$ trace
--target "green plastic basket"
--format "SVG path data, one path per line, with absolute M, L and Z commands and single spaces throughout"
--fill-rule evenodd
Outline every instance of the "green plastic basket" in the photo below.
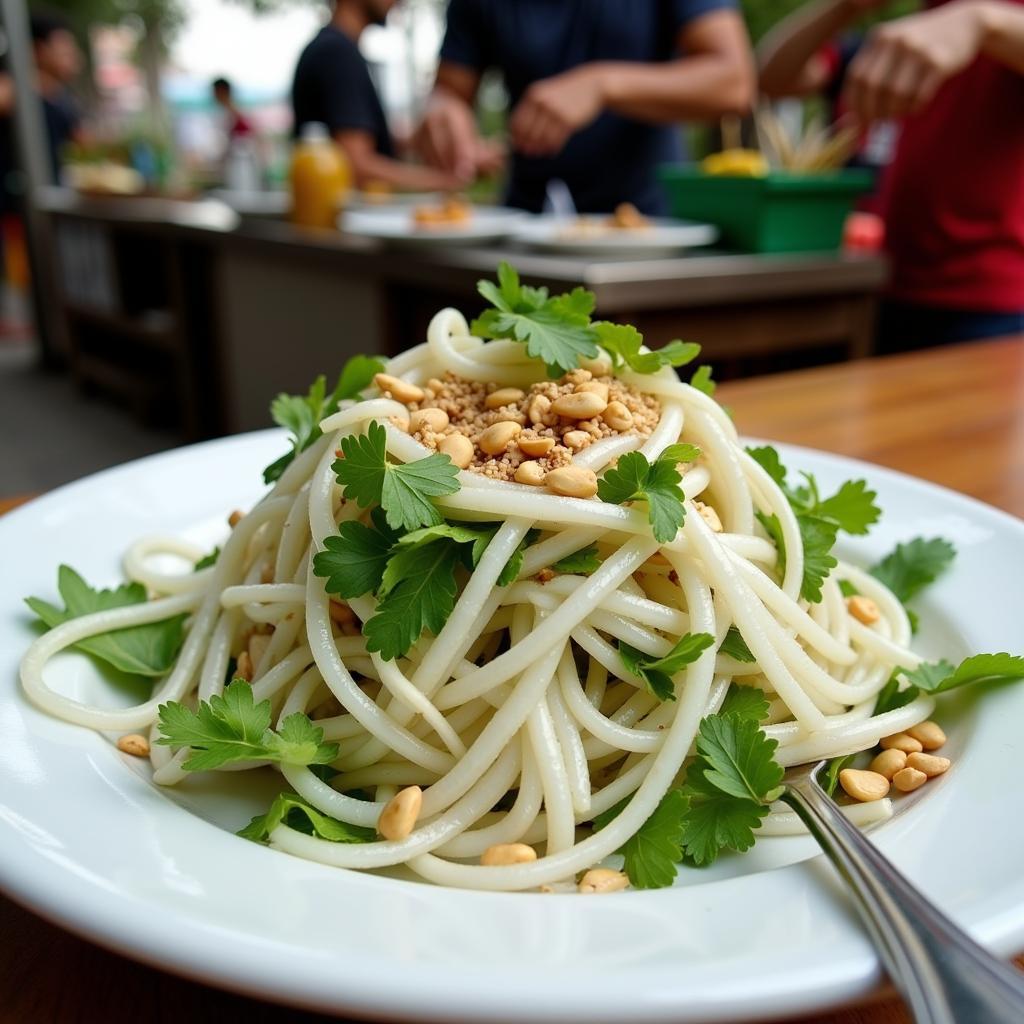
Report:
M 706 175 L 696 168 L 666 166 L 658 172 L 668 192 L 672 216 L 711 223 L 721 229 L 723 242 L 731 247 L 758 252 L 824 251 L 838 249 L 842 242 L 844 223 L 858 196 L 871 190 L 874 182 L 873 172 L 865 170 L 849 170 L 820 174 L 799 174 L 775 172 L 761 178 Z

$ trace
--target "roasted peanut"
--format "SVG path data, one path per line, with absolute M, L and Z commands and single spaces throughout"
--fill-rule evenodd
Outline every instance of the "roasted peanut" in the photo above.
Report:
M 609 385 L 603 382 L 591 380 L 578 385 L 575 389 L 576 393 L 593 393 L 598 395 L 603 398 L 606 403 L 609 397 Z
M 435 396 L 444 390 L 444 382 L 437 378 L 430 378 L 426 383 L 426 388 L 434 392 Z
M 489 410 L 495 410 L 507 405 L 517 404 L 525 397 L 525 393 L 521 389 L 509 387 L 499 389 L 488 395 L 485 400 L 485 408 Z
M 894 775 L 892 781 L 896 789 L 904 793 L 914 791 L 926 782 L 928 777 L 925 773 L 912 767 L 905 767 Z
M 587 871 L 582 877 L 578 885 L 578 892 L 587 894 L 619 891 L 628 887 L 629 879 L 623 872 L 604 868 L 595 868 Z
M 889 793 L 890 783 L 886 777 L 876 772 L 856 769 L 845 769 L 840 772 L 840 782 L 845 792 L 854 799 L 861 802 L 869 802 L 881 799 Z
M 920 742 L 906 733 L 899 733 L 883 738 L 879 743 L 883 750 L 893 749 L 897 749 L 909 754 L 921 751 L 923 748 Z
M 251 683 L 254 673 L 254 669 L 251 657 L 247 650 L 243 650 L 238 656 L 234 674 L 234 678 L 239 678 Z
M 379 373 L 374 376 L 374 382 L 383 395 L 389 395 L 395 400 L 407 405 L 413 402 L 421 402 L 425 396 L 423 391 L 420 387 L 388 374 Z
M 544 482 L 549 489 L 560 495 L 582 498 L 591 497 L 597 493 L 597 479 L 595 473 L 591 470 L 571 465 L 558 468 L 547 473 Z
M 570 448 L 574 450 L 579 450 L 587 446 L 592 440 L 591 435 L 583 430 L 573 430 L 565 433 L 562 439 L 565 444 Z
M 847 599 L 847 606 L 850 614 L 860 622 L 866 625 L 870 625 L 880 620 L 880 612 L 878 606 L 872 599 L 859 595 L 853 595 Z
M 440 452 L 447 455 L 458 468 L 465 469 L 471 464 L 474 454 L 474 446 L 468 438 L 461 434 L 453 434 L 444 438 L 439 447 Z
M 948 770 L 951 764 L 950 759 L 932 754 L 920 753 L 911 753 L 907 760 L 907 766 L 922 772 L 930 778 L 943 774 Z
M 522 428 L 518 423 L 511 421 L 501 421 L 487 428 L 480 436 L 478 443 L 481 450 L 490 455 L 498 455 L 503 453 L 514 438 L 521 432 Z
M 150 745 L 146 737 L 139 734 L 127 734 L 118 739 L 116 745 L 118 750 L 127 754 L 138 757 L 148 757 L 150 753 Z
M 599 415 L 604 412 L 607 407 L 607 401 L 599 395 L 592 392 L 575 392 L 558 398 L 551 406 L 552 412 L 569 419 L 578 420 L 585 420 Z
M 935 721 L 925 721 L 907 730 L 907 734 L 921 743 L 924 750 L 929 751 L 941 748 L 945 743 L 947 738 L 941 727 Z
M 632 413 L 621 401 L 611 401 L 600 417 L 610 428 L 621 432 L 631 429 L 634 423 Z
M 550 413 L 551 407 L 551 402 L 549 398 L 544 395 L 537 394 L 532 397 L 527 408 L 527 417 L 534 426 L 542 424 L 546 416 Z
M 235 510 L 230 513 L 227 521 L 230 528 L 234 529 L 245 515 L 241 510 Z
M 869 766 L 870 770 L 892 781 L 895 775 L 906 767 L 907 759 L 906 752 L 894 748 L 885 750 L 874 758 Z
M 414 433 L 428 429 L 436 433 L 443 431 L 449 424 L 449 416 L 443 409 L 430 408 L 413 412 L 409 418 L 409 432 Z
M 386 804 L 379 817 L 377 827 L 379 834 L 386 839 L 394 841 L 404 839 L 412 832 L 422 807 L 422 789 L 418 786 L 411 786 L 401 790 Z
M 532 458 L 541 457 L 547 454 L 556 445 L 553 437 L 543 436 L 539 437 L 524 438 L 520 437 L 517 442 L 520 449 L 525 455 Z
M 501 866 L 532 862 L 538 858 L 534 848 L 522 843 L 508 843 L 506 844 L 497 844 L 487 848 L 481 856 L 481 864 L 485 866 Z
M 545 481 L 545 471 L 539 463 L 531 461 L 525 461 L 518 466 L 515 472 L 514 477 L 515 481 L 519 483 L 534 486 L 542 486 Z

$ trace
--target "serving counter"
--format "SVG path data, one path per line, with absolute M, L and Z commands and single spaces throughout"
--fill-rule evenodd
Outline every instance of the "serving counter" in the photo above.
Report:
M 513 246 L 392 248 L 341 232 L 300 229 L 282 221 L 240 217 L 218 201 L 90 198 L 51 188 L 38 197 L 56 248 L 62 337 L 73 372 L 83 382 L 122 392 L 147 412 L 173 409 L 189 437 L 210 436 L 266 425 L 268 401 L 280 390 L 304 390 L 318 372 L 332 373 L 354 352 L 394 353 L 423 339 L 428 318 L 442 305 L 455 305 L 473 314 L 481 307 L 474 285 L 504 258 L 514 263 L 525 280 L 561 291 L 581 284 L 594 292 L 599 316 L 635 323 L 653 347 L 677 337 L 700 342 L 721 374 L 734 376 L 736 367 L 769 369 L 777 356 L 815 349 L 822 356 L 855 358 L 869 353 L 875 295 L 886 279 L 886 263 L 879 257 L 836 254 L 747 255 L 706 250 L 671 258 L 629 260 L 541 254 Z

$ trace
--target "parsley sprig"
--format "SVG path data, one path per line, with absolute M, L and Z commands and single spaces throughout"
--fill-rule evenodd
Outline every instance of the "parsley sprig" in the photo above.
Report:
M 267 842 L 271 833 L 282 823 L 295 830 L 331 842 L 353 844 L 373 841 L 376 837 L 374 830 L 340 821 L 323 814 L 302 797 L 293 793 L 280 793 L 265 814 L 254 817 L 247 826 L 238 832 L 239 836 L 261 843 Z
M 619 653 L 629 670 L 643 681 L 645 688 L 661 701 L 676 701 L 674 676 L 699 658 L 703 651 L 714 644 L 714 637 L 707 633 L 686 633 L 667 654 L 659 658 L 649 656 L 620 641 Z
M 453 610 L 457 591 L 456 571 L 460 566 L 473 570 L 497 532 L 496 526 L 473 526 L 443 522 L 401 535 L 391 528 L 381 507 L 371 513 L 369 525 L 355 521 L 342 522 L 338 535 L 326 538 L 323 550 L 314 556 L 313 573 L 325 579 L 325 590 L 346 600 L 372 594 L 379 600 L 375 613 L 363 625 L 368 649 L 388 660 L 404 656 L 426 630 L 437 636 Z M 496 580 L 501 587 L 518 578 L 529 537 L 515 551 Z
M 607 471 L 598 484 L 598 496 L 604 502 L 618 504 L 634 501 L 646 501 L 654 538 L 663 544 L 672 541 L 683 524 L 685 515 L 685 497 L 680 486 L 682 478 L 676 467 L 681 462 L 691 462 L 700 456 L 700 449 L 692 444 L 671 444 L 652 464 L 640 452 L 629 452 L 620 458 L 616 467 Z
M 918 537 L 908 542 L 899 544 L 891 553 L 869 569 L 869 572 L 889 588 L 904 606 L 925 587 L 935 581 L 953 562 L 956 552 L 954 546 L 948 541 L 941 538 L 926 539 Z M 917 629 L 917 616 L 912 609 L 906 608 L 913 630 Z
M 505 261 L 498 266 L 498 283 L 482 280 L 477 283 L 478 291 L 494 307 L 483 312 L 471 325 L 472 333 L 481 338 L 512 338 L 526 343 L 528 355 L 546 363 L 549 376 L 556 378 L 577 367 L 580 357 L 593 358 L 598 355 L 597 334 L 590 324 L 590 317 L 594 307 L 594 294 L 579 287 L 569 293 L 552 297 L 546 288 L 521 285 L 518 272 Z
M 186 615 L 182 614 L 158 622 L 109 631 L 91 636 L 76 643 L 74 647 L 125 673 L 147 677 L 161 677 L 171 668 L 183 643 Z M 146 589 L 139 583 L 126 584 L 110 590 L 94 590 L 74 569 L 62 564 L 58 571 L 58 590 L 65 605 L 63 609 L 39 598 L 29 597 L 24 600 L 28 606 L 48 628 L 88 614 L 145 603 L 147 599 Z
M 195 712 L 180 702 L 169 702 L 159 706 L 159 744 L 190 748 L 191 753 L 181 766 L 187 771 L 207 771 L 240 761 L 270 761 L 299 766 L 331 763 L 338 755 L 337 743 L 323 743 L 323 729 L 314 725 L 307 716 L 297 712 L 284 718 L 279 731 L 271 728 L 271 703 L 269 699 L 255 704 L 250 684 L 237 678 L 229 684 L 222 695 L 214 695 L 209 702 L 202 701 Z
M 821 585 L 838 563 L 831 553 L 840 530 L 853 535 L 864 535 L 878 519 L 881 513 L 875 502 L 876 495 L 863 480 L 846 481 L 831 497 L 822 498 L 814 475 L 802 473 L 805 483 L 796 487 L 789 484 L 787 471 L 776 450 L 771 445 L 746 449 L 783 491 L 795 514 L 804 552 L 804 569 L 800 595 L 813 604 L 821 601 Z M 778 550 L 779 571 L 784 574 L 786 562 L 785 544 L 778 516 L 758 512 L 758 518 Z
M 967 686 L 984 685 L 1008 682 L 1024 678 L 1024 657 L 1003 652 L 975 655 L 964 660 L 957 666 L 943 659 L 935 663 L 924 663 L 914 670 L 898 669 L 879 693 L 873 713 L 877 715 L 902 707 L 910 703 L 922 693 L 937 695 Z M 908 685 L 901 685 L 900 676 L 904 677 Z
M 348 360 L 330 394 L 326 393 L 326 378 L 322 375 L 317 377 L 305 396 L 281 393 L 273 400 L 270 411 L 274 422 L 291 433 L 292 450 L 265 468 L 263 474 L 264 482 L 270 484 L 277 480 L 298 454 L 310 447 L 322 435 L 319 422 L 336 410 L 340 401 L 355 398 L 372 382 L 375 375 L 386 368 L 381 360 L 362 355 L 356 355 Z
M 389 525 L 392 529 L 414 530 L 420 527 L 439 525 L 444 520 L 430 499 L 454 493 L 460 489 L 457 480 L 458 470 L 447 455 L 436 453 L 419 460 L 403 464 L 388 462 L 386 447 L 386 431 L 381 424 L 371 421 L 366 434 L 345 436 L 340 442 L 341 456 L 332 467 L 347 499 L 355 500 L 361 508 L 382 507 Z
M 573 575 L 589 575 L 598 570 L 602 563 L 597 546 L 589 545 L 552 564 L 550 567 L 553 572 L 560 574 Z
M 592 325 L 601 347 L 611 357 L 614 368 L 620 370 L 627 367 L 637 373 L 652 374 L 665 366 L 680 367 L 691 363 L 700 354 L 701 348 L 697 343 L 674 340 L 657 350 L 642 352 L 643 336 L 634 326 L 616 324 L 600 320 Z

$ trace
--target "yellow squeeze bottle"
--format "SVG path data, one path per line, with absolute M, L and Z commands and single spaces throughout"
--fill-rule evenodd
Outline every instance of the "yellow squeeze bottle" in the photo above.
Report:
M 292 222 L 303 226 L 327 228 L 334 227 L 352 186 L 352 173 L 349 163 L 341 149 L 331 138 L 325 125 L 311 122 L 304 125 L 298 142 L 294 150 L 291 167 Z

